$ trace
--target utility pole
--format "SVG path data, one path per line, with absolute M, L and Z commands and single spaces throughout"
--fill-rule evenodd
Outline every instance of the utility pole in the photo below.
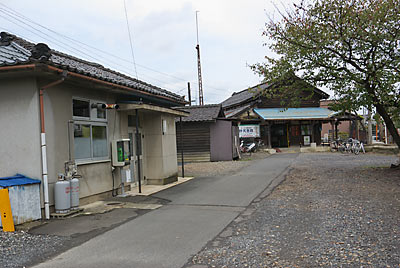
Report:
M 200 57 L 200 48 L 199 44 L 198 25 L 198 17 L 197 15 L 199 11 L 196 11 L 196 23 L 197 41 L 196 49 L 197 51 L 197 55 L 198 73 L 198 77 L 199 95 L 199 105 L 204 105 L 203 93 L 202 82 L 201 66 Z
M 191 100 L 191 95 L 190 82 L 187 83 L 188 87 L 188 94 L 189 106 L 191 106 L 192 98 Z

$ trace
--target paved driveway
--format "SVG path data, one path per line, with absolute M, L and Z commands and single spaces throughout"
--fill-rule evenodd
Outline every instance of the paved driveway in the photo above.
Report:
M 400 170 L 388 168 L 397 159 L 393 156 L 369 154 L 361 155 L 332 153 L 300 154 L 292 165 L 291 169 L 284 182 L 265 198 L 258 198 L 245 210 L 251 213 L 243 213 L 238 217 L 221 233 L 211 241 L 198 253 L 191 257 L 185 267 L 218 267 L 222 268 L 241 267 L 399 267 L 400 261 Z
M 196 253 L 209 241 L 217 235 L 234 219 L 265 189 L 290 166 L 298 154 L 282 154 L 259 160 L 234 175 L 214 177 L 197 178 L 189 182 L 164 191 L 155 196 L 172 201 L 161 208 L 137 218 L 92 239 L 77 247 L 71 249 L 53 259 L 41 264 L 35 267 L 175 267 L 181 267 L 192 255 Z

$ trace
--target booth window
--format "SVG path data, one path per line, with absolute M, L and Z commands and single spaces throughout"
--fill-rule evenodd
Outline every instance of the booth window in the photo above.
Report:
M 80 160 L 95 160 L 108 159 L 109 155 L 108 148 L 107 126 L 106 111 L 101 108 L 101 103 L 91 100 L 73 99 L 73 108 L 74 130 L 74 151 L 75 159 Z

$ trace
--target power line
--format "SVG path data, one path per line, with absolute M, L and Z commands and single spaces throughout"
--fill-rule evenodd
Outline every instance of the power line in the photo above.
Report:
M 1 5 L 12 11 L 11 13 L 36 25 L 46 30 L 71 41 L 75 42 L 78 46 L 83 48 L 84 49 L 90 48 L 109 55 L 119 59 L 120 60 L 130 63 L 132 63 L 132 62 L 121 57 L 119 57 L 108 52 L 99 49 L 93 46 L 84 43 L 80 41 L 57 32 L 34 21 L 20 13 L 12 9 L 1 3 L 0 4 Z M 93 53 L 96 55 L 102 57 L 101 55 Z M 116 64 L 118 63 L 112 62 Z
M 9 19 L 2 15 L 0 15 L 2 18 L 10 22 L 15 24 L 20 27 L 36 35 L 38 35 L 49 42 L 54 43 L 63 48 L 67 50 L 72 52 L 71 48 L 72 49 L 75 50 L 79 54 L 84 55 L 94 60 L 100 60 L 96 58 L 85 52 L 78 49 L 74 48 L 60 40 L 56 39 L 55 38 L 40 30 L 39 30 L 20 19 L 10 14 L 5 10 L 1 8 L 0 7 L 0 12 L 9 17 L 36 31 L 37 33 L 34 32 L 24 26 L 22 26 L 16 22 L 14 21 L 9 20 Z
M 10 17 L 15 20 L 19 21 L 25 25 L 46 36 L 53 39 L 50 39 L 50 40 L 46 38 L 41 36 L 41 38 L 45 38 L 44 39 L 72 52 L 71 49 L 72 49 L 78 52 L 78 54 L 84 55 L 92 59 L 98 61 L 102 61 L 98 58 L 94 57 L 91 55 L 83 51 L 73 47 L 71 45 L 67 44 L 62 41 L 58 40 L 44 32 L 39 30 L 31 25 L 28 24 L 20 20 L 14 16 L 10 14 L 5 14 L 4 11 L 8 13 L 10 13 L 8 11 L 1 8 L 0 7 L 0 12 Z M 6 18 L 2 16 L 5 19 L 27 30 L 36 35 L 39 35 L 35 33 L 34 33 L 15 22 L 11 21 Z M 116 66 L 119 66 L 123 68 L 127 68 L 124 71 L 128 70 L 127 67 L 117 63 L 113 61 L 109 61 Z M 95 55 L 101 58 L 103 56 L 98 54 L 91 52 Z M 61 43 L 62 45 L 58 44 Z
M 64 43 L 60 41 L 57 43 L 58 40 L 53 40 L 48 38 L 52 38 L 52 37 L 41 31 L 40 31 L 26 23 L 22 22 L 21 21 L 22 25 L 5 17 L 1 15 L 0 16 L 0 17 L 12 23 L 41 38 L 51 43 L 53 43 L 66 50 L 71 52 L 75 52 L 70 49 L 71 47 Z M 77 54 L 82 54 L 95 60 L 96 61 L 102 61 L 82 51 L 78 50 L 80 53 Z M 118 65 L 123 68 L 123 72 L 132 76 L 134 75 L 128 71 L 126 70 L 128 70 L 125 66 L 115 63 L 113 64 Z M 162 84 L 166 84 L 166 85 L 170 84 L 150 76 L 144 75 L 147 77 L 151 79 L 152 80 L 160 82 Z M 24 26 L 23 25 L 25 25 L 39 32 L 40 33 L 37 33 L 28 28 Z M 176 91 L 164 86 L 162 86 L 166 89 L 173 92 Z M 35 43 L 34 42 L 25 37 L 22 37 L 25 39 L 30 42 Z M 6 31 L 11 32 L 11 31 L 5 29 Z M 0 12 L 2 12 L 1 8 L 0 7 Z M 73 46 L 72 49 L 74 49 Z
M 131 53 L 133 62 L 134 68 L 136 75 L 137 80 L 138 78 L 137 73 L 135 60 L 133 47 L 131 35 L 131 31 L 130 29 L 128 17 L 127 13 L 126 2 L 127 1 L 123 0 L 124 4 L 124 8 L 126 20 L 127 27 L 128 33 L 130 44 Z
M 141 74 L 151 80 L 156 81 L 162 84 L 164 84 L 163 88 L 164 88 L 172 92 L 176 92 L 176 90 L 171 89 L 166 86 L 164 86 L 172 83 L 166 83 L 166 82 L 144 74 Z M 25 27 L 20 25 L 20 24 L 13 22 L 11 22 L 18 26 L 33 34 L 38 36 L 50 42 L 54 42 L 52 40 L 48 39 L 45 37 L 41 36 L 38 34 Z M 30 42 L 34 43 L 34 41 L 33 41 L 28 38 L 24 36 L 20 35 L 21 37 Z M 127 75 L 133 76 L 133 74 L 128 71 L 125 70 L 124 73 L 129 74 Z M 61 45 L 57 44 L 58 45 L 69 51 L 71 50 Z M 13 31 L 3 28 L 6 31 L 11 32 Z M 0 15 L 0 17 L 6 19 L 4 16 Z M 121 65 L 121 66 L 125 68 L 125 67 Z
M 12 21 L 3 16 L 0 15 L 4 19 L 49 42 L 57 45 L 68 51 L 84 55 L 89 58 L 93 60 L 103 62 L 103 60 L 101 60 L 80 49 L 74 47 L 64 42 L 57 39 L 27 23 L 22 20 L 27 21 L 63 38 L 73 42 L 81 48 L 85 50 L 92 49 L 90 52 L 91 53 L 99 57 L 105 57 L 93 52 L 92 50 L 95 50 L 104 54 L 123 61 L 131 64 L 135 64 L 135 68 L 136 76 L 137 77 L 136 65 L 144 69 L 166 76 L 179 80 L 186 83 L 188 80 L 180 77 L 165 73 L 143 65 L 131 61 L 95 47 L 55 31 L 32 20 L 21 13 L 13 9 L 2 3 L 0 5 L 7 9 L 0 8 L 0 12 L 9 17 L 38 32 L 36 33 L 26 27 L 21 25 L 14 21 Z M 108 58 L 106 63 L 113 63 L 110 65 L 118 66 L 121 68 L 125 69 L 124 72 L 130 75 L 132 75 L 128 70 L 126 66 L 120 64 L 112 61 Z M 227 91 L 224 89 L 218 88 L 206 85 L 206 87 L 220 91 Z M 160 81 L 163 85 L 165 82 L 146 75 L 148 77 L 154 80 Z M 189 80 L 193 84 L 199 84 L 197 83 Z
M 36 22 L 19 12 L 13 9 L 2 3 L 0 3 L 4 7 L 9 10 L 8 12 L 22 19 L 29 21 L 29 22 L 38 26 L 48 31 L 61 37 L 77 43 L 78 46 L 84 49 L 88 49 L 83 47 L 84 46 L 110 56 L 128 63 L 132 64 L 133 62 L 124 58 L 118 56 L 106 51 L 102 50 L 70 37 L 63 34 L 57 32 L 51 29 Z M 146 66 L 136 63 L 137 66 L 147 70 L 161 74 L 187 83 L 189 79 L 186 79 L 162 72 Z M 218 88 L 211 86 L 207 85 L 206 87 L 221 91 L 227 91 L 224 89 Z M 111 62 L 114 64 L 121 67 L 126 68 L 126 67 L 122 65 L 115 62 Z M 93 51 L 89 51 L 97 56 L 102 57 L 101 55 L 93 53 Z M 197 82 L 193 81 L 189 81 L 193 84 L 198 84 Z M 89 55 L 92 59 L 99 60 L 93 57 Z M 32 27 L 34 26 L 29 26 Z M 77 48 L 72 48 L 75 49 Z M 129 73 L 131 72 L 126 72 Z
M 118 59 L 126 62 L 132 64 L 132 63 L 145 69 L 164 75 L 168 76 L 175 79 L 180 80 L 187 83 L 187 79 L 180 78 L 151 68 L 147 67 L 143 65 L 137 64 L 133 61 L 130 61 L 126 59 L 110 53 L 106 51 L 102 50 L 90 45 L 84 43 L 80 41 L 59 33 L 34 21 L 20 13 L 16 11 L 2 3 L 0 3 L 0 5 L 1 5 L 12 11 L 3 10 L 5 11 L 28 21 L 46 30 L 62 37 L 69 40 L 79 44 L 80 47 L 85 46 L 98 51 L 102 53 Z M 120 66 L 123 66 L 114 62 L 113 63 Z M 101 57 L 101 55 L 96 54 L 96 55 Z M 129 25 L 128 23 L 128 27 L 129 29 Z

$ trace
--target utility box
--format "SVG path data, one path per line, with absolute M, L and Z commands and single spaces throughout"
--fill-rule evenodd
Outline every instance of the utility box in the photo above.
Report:
M 7 188 L 9 192 L 9 195 L 13 219 L 15 225 L 20 224 L 31 221 L 41 219 L 40 194 L 40 180 L 32 179 L 20 174 L 10 177 L 6 177 L 0 178 L 0 189 Z M 2 226 L 1 221 L 0 226 Z
M 130 160 L 132 155 L 130 141 L 130 139 L 120 139 L 116 140 L 113 140 L 111 144 L 112 150 L 112 165 L 116 167 L 121 167 L 130 164 Z

